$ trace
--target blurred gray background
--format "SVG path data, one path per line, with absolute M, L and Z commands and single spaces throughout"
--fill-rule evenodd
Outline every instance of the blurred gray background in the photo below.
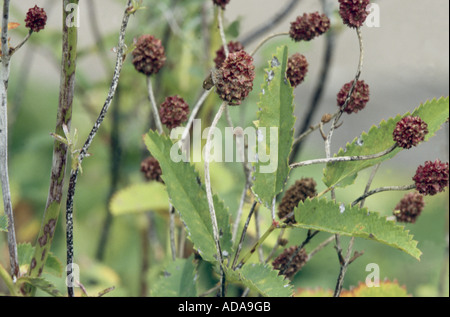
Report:
M 436 97 L 449 96 L 449 0 L 380 0 L 375 2 L 380 6 L 380 28 L 363 28 L 365 55 L 362 77 L 371 87 L 371 101 L 361 115 L 343 116 L 346 128 L 338 129 L 333 139 L 332 148 L 333 153 L 357 136 L 382 120 L 413 110 L 423 102 Z M 336 95 L 344 83 L 354 78 L 359 54 L 357 38 L 353 30 L 346 29 L 338 35 L 331 71 L 319 109 L 312 123 L 317 123 L 324 112 L 334 113 L 336 109 Z M 244 37 L 285 7 L 291 0 L 231 0 L 225 15 L 226 23 L 241 17 L 241 36 Z M 416 149 L 401 152 L 390 164 L 393 168 L 403 167 L 406 159 L 409 166 L 415 166 L 427 160 L 448 160 L 448 124 L 430 141 Z M 296 89 L 297 117 L 302 119 L 304 107 L 309 103 L 313 89 L 317 84 L 318 75 L 324 51 L 324 37 L 315 40 L 308 51 L 304 53 L 310 64 L 308 77 L 305 83 Z M 100 24 L 100 31 L 104 33 L 119 29 L 124 1 L 95 0 Z M 319 0 L 300 0 L 286 19 L 268 33 L 283 32 L 288 31 L 291 21 L 305 12 L 322 11 Z M 30 71 L 41 79 L 55 84 L 59 83 L 59 71 L 46 57 L 38 56 L 39 61 L 34 63 Z M 52 25 L 59 25 L 61 20 L 59 8 L 61 1 L 51 0 L 21 0 L 14 4 L 26 9 L 35 4 L 46 7 L 47 11 L 51 10 L 48 23 Z M 90 70 L 92 77 L 105 76 L 98 59 L 94 58 L 85 60 L 78 66 Z M 79 35 L 80 47 L 91 45 L 94 40 L 87 23 L 81 23 Z M 313 148 L 322 147 L 323 142 L 316 132 L 306 143 L 306 147 Z M 81 20 L 88 14 L 86 5 L 81 1 Z M 17 55 L 17 59 L 24 58 L 22 50 Z M 257 41 L 252 43 L 250 49 L 256 45 Z

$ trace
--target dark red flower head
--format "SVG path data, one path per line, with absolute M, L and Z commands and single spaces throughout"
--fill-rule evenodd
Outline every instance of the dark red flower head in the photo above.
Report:
M 439 159 L 434 162 L 428 161 L 423 165 L 419 166 L 413 179 L 415 182 L 416 188 L 421 194 L 426 195 L 434 195 L 440 192 L 444 191 L 445 187 L 448 187 L 449 183 L 449 163 L 442 163 Z
M 294 215 L 287 217 L 294 210 L 298 205 L 300 201 L 304 201 L 308 198 L 311 198 L 317 195 L 316 186 L 317 185 L 313 178 L 302 178 L 301 180 L 297 180 L 285 193 L 278 207 L 278 215 L 280 219 L 287 218 L 283 221 L 286 223 L 295 223 L 295 219 Z
M 292 39 L 297 42 L 302 41 L 309 41 L 318 36 L 326 32 L 330 27 L 330 21 L 328 17 L 324 14 L 320 14 L 317 12 L 312 13 L 304 13 L 303 16 L 298 16 L 294 22 L 291 22 L 291 26 L 289 34 Z
M 214 60 L 216 67 L 216 68 L 220 68 L 225 60 L 226 58 L 225 50 L 223 44 L 220 49 L 216 51 L 216 57 Z M 239 51 L 244 50 L 244 49 L 243 45 L 239 42 L 230 41 L 227 45 L 229 53 L 231 53 Z
M 355 28 L 361 27 L 365 21 L 369 13 L 367 10 L 367 6 L 370 4 L 370 0 L 339 0 L 340 5 L 340 9 L 339 11 L 340 15 L 343 20 L 344 24 L 350 27 Z
M 165 101 L 161 104 L 159 112 L 160 114 L 161 122 L 166 125 L 170 129 L 178 127 L 185 121 L 186 121 L 189 113 L 189 106 L 184 100 L 184 99 L 176 95 L 177 96 L 166 97 Z
M 416 146 L 425 139 L 426 134 L 428 134 L 428 125 L 419 117 L 406 116 L 406 117 L 399 121 L 396 126 L 393 133 L 393 138 L 397 145 L 402 148 L 409 149 L 413 146 Z
M 246 98 L 253 88 L 253 81 L 255 78 L 255 74 L 253 62 L 253 58 L 243 50 L 231 53 L 230 53 L 222 65 L 215 73 L 215 83 L 218 95 L 223 100 L 229 102 L 230 105 L 240 105 L 242 101 Z
M 365 107 L 369 100 L 369 93 L 370 95 L 369 87 L 363 80 L 359 80 L 356 84 L 352 94 L 350 100 L 345 109 L 348 114 L 355 113 L 365 108 Z M 340 91 L 337 96 L 337 103 L 338 107 L 342 107 L 347 99 L 350 91 L 354 81 L 351 81 L 343 86 L 343 87 Z
M 394 212 L 394 214 L 398 222 L 415 223 L 417 218 L 423 210 L 425 205 L 424 200 L 422 195 L 417 192 L 412 192 L 407 194 L 406 194 L 396 206 Z
M 225 9 L 226 5 L 231 1 L 229 0 L 213 0 L 213 3 L 218 6 L 219 6 L 223 9 Z
M 299 53 L 295 53 L 295 54 L 291 56 L 288 60 L 287 70 L 286 73 L 288 79 L 292 87 L 296 87 L 301 84 L 304 80 L 308 71 L 308 63 L 305 56 Z
M 165 63 L 166 59 L 164 47 L 162 45 L 160 40 L 151 35 L 143 35 L 138 38 L 136 43 L 136 47 L 132 53 L 133 57 L 132 63 L 137 71 L 144 74 L 148 76 L 158 73 Z
M 306 263 L 308 259 L 308 256 L 304 248 L 298 251 L 298 252 L 294 257 L 288 268 L 284 268 L 289 262 L 292 256 L 297 250 L 297 246 L 292 246 L 284 250 L 284 252 L 279 255 L 272 263 L 274 270 L 280 270 L 279 275 L 283 269 L 285 274 L 282 274 L 288 278 L 293 277 Z
M 26 15 L 25 21 L 26 23 L 26 27 L 32 31 L 34 32 L 38 32 L 44 28 L 46 24 L 47 18 L 46 12 L 43 8 L 39 8 L 36 4 L 35 7 L 29 9 Z
M 144 176 L 148 181 L 157 181 L 163 183 L 163 181 L 161 177 L 162 173 L 162 171 L 159 162 L 153 157 L 148 157 L 141 162 L 141 169 L 140 169 Z

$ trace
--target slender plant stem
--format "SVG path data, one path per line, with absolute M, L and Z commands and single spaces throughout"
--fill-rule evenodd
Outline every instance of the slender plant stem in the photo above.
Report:
M 255 210 L 258 203 L 256 199 L 253 203 L 248 216 L 246 222 L 242 231 L 240 240 L 236 251 L 235 254 L 232 265 L 232 269 L 235 269 L 236 263 L 242 249 L 243 244 L 247 231 L 251 218 Z
M 53 163 L 52 165 L 49 190 L 45 209 L 44 216 L 35 246 L 35 251 L 29 267 L 29 275 L 33 277 L 41 276 L 47 257 L 49 253 L 56 225 L 59 217 L 62 200 L 67 161 L 69 150 L 67 145 L 55 139 L 53 151 Z M 65 136 L 64 127 L 70 130 L 72 114 L 72 109 L 75 87 L 75 77 L 77 61 L 77 53 L 78 31 L 76 26 L 70 27 L 66 22 L 69 13 L 64 9 L 70 4 L 78 5 L 78 0 L 64 0 L 62 4 L 62 10 L 63 14 L 62 25 L 63 31 L 60 91 L 55 133 L 56 135 Z M 34 292 L 33 288 L 26 291 Z
M 309 262 L 311 258 L 320 251 L 327 246 L 332 242 L 335 240 L 335 235 L 332 235 L 321 243 L 312 251 L 308 254 L 307 262 L 308 260 Z
M 217 15 L 218 21 L 219 31 L 221 38 L 225 54 L 225 57 L 228 57 L 229 53 L 228 44 L 226 38 L 224 29 L 223 24 L 223 20 L 222 16 L 224 11 L 223 10 L 223 9 L 219 7 L 218 10 Z
M 175 208 L 170 204 L 169 212 L 170 214 L 170 226 L 169 231 L 170 239 L 170 243 L 172 259 L 174 262 L 176 258 L 176 253 L 175 234 Z
M 369 191 L 355 200 L 356 201 L 353 201 L 351 205 L 353 206 L 357 204 L 361 201 L 372 195 L 382 192 L 389 191 L 408 191 L 416 188 L 415 184 L 410 184 L 412 185 L 400 186 L 390 186 L 377 188 L 373 190 Z
M 355 238 L 353 236 L 350 240 L 345 259 L 344 258 L 344 263 L 345 264 L 341 265 L 340 271 L 335 289 L 334 296 L 335 297 L 339 297 L 342 291 L 344 278 L 350 262 L 350 258 Z
M 264 262 L 264 263 L 268 263 L 273 256 L 275 255 L 276 251 L 280 245 L 280 242 L 285 232 L 285 229 L 281 229 L 276 241 L 275 245 L 274 246 Z
M 150 76 L 147 76 L 147 84 L 149 99 L 151 103 L 154 120 L 158 131 L 161 135 L 164 132 L 159 114 L 158 109 L 153 90 L 151 78 Z
M 7 234 L 9 253 L 11 275 L 13 279 L 18 277 L 19 273 L 19 267 L 17 249 L 17 245 L 15 233 L 15 227 L 11 197 L 8 168 L 8 122 L 7 113 L 8 115 L 7 102 L 8 99 L 7 94 L 10 69 L 10 54 L 8 44 L 8 34 L 9 12 L 10 0 L 5 0 L 3 3 L 3 13 L 1 39 L 2 56 L 0 70 L 0 99 L 1 104 L 0 115 L 0 173 L 4 210 L 6 216 L 8 220 L 8 230 Z
M 72 168 L 69 183 L 66 205 L 66 222 L 67 256 L 67 276 L 70 277 L 73 271 L 73 203 L 78 175 L 80 166 L 103 121 L 107 113 L 116 92 L 124 60 L 125 48 L 125 34 L 130 15 L 130 8 L 132 8 L 132 1 L 128 0 L 122 21 L 117 48 L 116 64 L 113 76 L 107 97 L 99 115 L 77 158 L 77 161 L 74 168 Z M 69 283 L 68 288 L 68 294 L 71 298 L 74 295 L 73 285 Z
M 257 45 L 250 54 L 252 56 L 254 56 L 259 49 L 267 42 L 272 39 L 276 37 L 283 36 L 288 36 L 289 34 L 289 32 L 281 32 L 283 33 L 278 33 L 272 34 L 268 36 L 259 42 Z
M 31 35 L 33 32 L 31 29 L 27 34 L 25 38 L 19 44 L 14 47 L 13 46 L 10 50 L 10 56 L 11 56 L 15 53 L 28 41 L 31 36 Z
M 379 158 L 388 154 L 395 150 L 397 147 L 395 144 L 388 149 L 384 151 L 375 154 L 363 156 L 346 156 L 329 158 L 315 159 L 292 164 L 290 166 L 291 168 L 295 168 L 305 166 L 317 164 L 324 164 L 338 162 L 345 162 L 356 161 L 369 160 Z

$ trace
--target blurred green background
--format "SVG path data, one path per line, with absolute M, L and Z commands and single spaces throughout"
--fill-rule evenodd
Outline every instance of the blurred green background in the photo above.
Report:
M 148 155 L 141 138 L 152 126 L 144 75 L 136 73 L 128 57 L 123 70 L 116 99 L 90 150 L 91 156 L 83 162 L 83 174 L 79 177 L 75 199 L 75 261 L 80 267 L 80 278 L 90 296 L 110 286 L 116 286 L 110 296 L 138 296 L 149 295 L 153 285 L 170 259 L 168 240 L 168 212 L 113 216 L 107 243 L 99 253 L 99 241 L 105 222 L 110 194 L 133 184 L 144 182 L 139 163 Z M 12 5 L 12 21 L 23 22 L 26 8 L 37 4 L 45 8 L 49 16 L 49 25 L 45 30 L 33 35 L 29 41 L 13 59 L 9 88 L 9 144 L 10 176 L 18 241 L 34 243 L 40 226 L 48 190 L 53 142 L 50 133 L 54 130 L 59 91 L 58 83 L 61 37 L 59 28 L 60 6 L 58 1 L 27 1 Z M 199 0 L 183 1 L 165 0 L 161 1 L 143 1 L 146 8 L 131 18 L 126 40 L 130 48 L 134 39 L 147 32 L 164 40 L 167 56 L 167 64 L 154 80 L 157 102 L 161 103 L 167 95 L 179 94 L 193 107 L 201 92 L 201 84 L 211 68 L 215 52 L 221 45 L 214 23 L 214 11 L 209 1 Z M 448 235 L 448 192 L 426 199 L 426 208 L 415 225 L 407 225 L 423 254 L 420 262 L 402 252 L 374 242 L 357 239 L 353 249 L 366 252 L 350 266 L 343 287 L 348 289 L 365 280 L 367 263 L 379 264 L 381 279 L 396 280 L 413 296 L 448 296 L 448 255 L 446 250 Z M 110 7 L 96 6 L 93 2 L 82 7 L 81 16 L 79 62 L 72 128 L 78 128 L 80 148 L 87 136 L 105 99 L 113 69 L 118 30 L 124 1 L 109 1 Z M 256 59 L 257 75 L 253 92 L 242 106 L 230 108 L 230 113 L 236 126 L 249 127 L 255 119 L 259 90 L 267 63 L 277 46 L 287 44 L 291 55 L 298 51 L 307 54 L 321 49 L 320 43 L 295 44 L 285 37 L 272 41 L 261 50 Z M 340 269 L 334 247 L 330 245 L 314 257 L 296 276 L 294 282 L 295 289 L 304 288 L 333 289 Z M 244 182 L 241 163 L 226 163 L 212 169 L 213 178 L 218 179 L 216 189 L 234 216 Z M 374 180 L 372 187 L 410 184 L 417 164 L 407 162 L 407 157 L 423 151 L 420 146 L 383 164 Z M 365 206 L 388 217 L 404 192 L 381 193 L 367 199 Z M 337 190 L 338 201 L 350 202 L 363 192 L 370 171 L 363 171 L 353 186 Z M 51 250 L 65 265 L 64 204 Z M 302 177 L 312 177 L 318 182 L 318 193 L 326 188 L 321 181 L 323 166 L 312 166 L 294 170 L 287 185 Z M 317 132 L 295 161 L 324 157 L 324 147 Z M 240 39 L 245 13 L 236 18 L 231 13 L 226 20 L 228 40 Z M 209 265 L 202 263 L 199 268 L 199 294 L 213 286 L 218 277 L 211 275 Z M 200 114 L 203 126 L 210 122 L 219 104 L 217 97 L 210 96 Z M 300 87 L 296 91 L 296 110 L 299 118 L 309 101 L 310 91 Z M 344 125 L 335 134 L 345 133 L 348 142 L 363 131 L 344 118 Z M 289 246 L 301 243 L 307 235 L 304 230 L 296 229 L 289 232 Z M 5 234 L 0 234 L 0 261 L 5 268 L 9 262 Z M 18 43 L 27 31 L 23 25 L 11 32 L 11 43 Z M 61 290 L 65 293 L 64 277 L 43 274 Z M 270 225 L 270 211 L 260 208 L 262 231 Z M 364 117 L 365 131 L 380 121 L 362 112 L 356 116 Z M 321 233 L 306 248 L 308 252 L 330 235 Z M 108 30 L 102 29 L 101 38 L 96 38 L 95 24 L 103 26 L 104 21 L 109 25 Z M 277 236 L 273 234 L 263 247 L 266 253 L 270 251 Z M 335 111 L 334 104 L 329 104 L 316 115 Z M 321 67 L 319 59 L 309 65 L 312 73 Z M 336 21 L 334 26 L 340 29 L 336 41 L 347 34 Z M 248 241 L 254 240 L 255 230 L 251 224 Z M 407 105 L 409 111 L 418 106 L 423 100 Z M 397 115 L 395 110 L 384 114 L 384 118 Z M 315 82 L 309 77 L 304 85 L 314 86 Z M 230 288 L 229 295 L 238 294 L 238 289 Z M 115 188 L 111 181 L 115 176 L 119 180 Z M 339 67 L 339 59 L 335 58 L 333 68 Z M 6 291 L 0 281 L 0 294 Z M 333 82 L 332 86 L 342 86 L 342 82 Z M 337 141 L 336 149 L 346 144 Z M 251 205 L 245 205 L 244 217 Z M 185 254 L 192 252 L 188 243 Z M 401 98 L 391 103 L 405 103 Z M 111 171 L 114 159 L 118 165 Z M 344 248 L 349 240 L 343 238 Z M 226 126 L 223 119 L 219 126 Z M 430 99 L 441 95 L 429 95 Z

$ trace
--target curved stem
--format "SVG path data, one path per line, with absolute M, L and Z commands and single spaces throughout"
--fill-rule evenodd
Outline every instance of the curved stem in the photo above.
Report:
M 353 201 L 351 205 L 354 206 L 360 202 L 361 201 L 372 195 L 382 192 L 389 191 L 406 191 L 411 190 L 416 188 L 416 184 L 410 184 L 412 185 L 400 186 L 395 186 L 381 187 L 367 192 L 358 198 L 354 201 Z
M 150 76 L 147 76 L 147 86 L 149 98 L 150 102 L 151 102 L 154 119 L 157 129 L 160 134 L 163 134 L 163 129 L 156 102 L 153 90 L 151 78 Z
M 360 156 L 347 156 L 327 158 L 309 160 L 297 163 L 291 164 L 290 167 L 293 168 L 317 164 L 324 164 L 338 162 L 360 161 L 365 160 L 369 160 L 379 158 L 388 154 L 395 150 L 398 146 L 395 144 L 388 149 L 384 151 L 372 155 Z
M 270 35 L 265 38 L 259 43 L 258 44 L 250 54 L 252 56 L 254 56 L 259 49 L 267 42 L 272 39 L 279 36 L 288 36 L 289 34 L 289 32 L 281 32 L 283 33 L 278 33 Z

